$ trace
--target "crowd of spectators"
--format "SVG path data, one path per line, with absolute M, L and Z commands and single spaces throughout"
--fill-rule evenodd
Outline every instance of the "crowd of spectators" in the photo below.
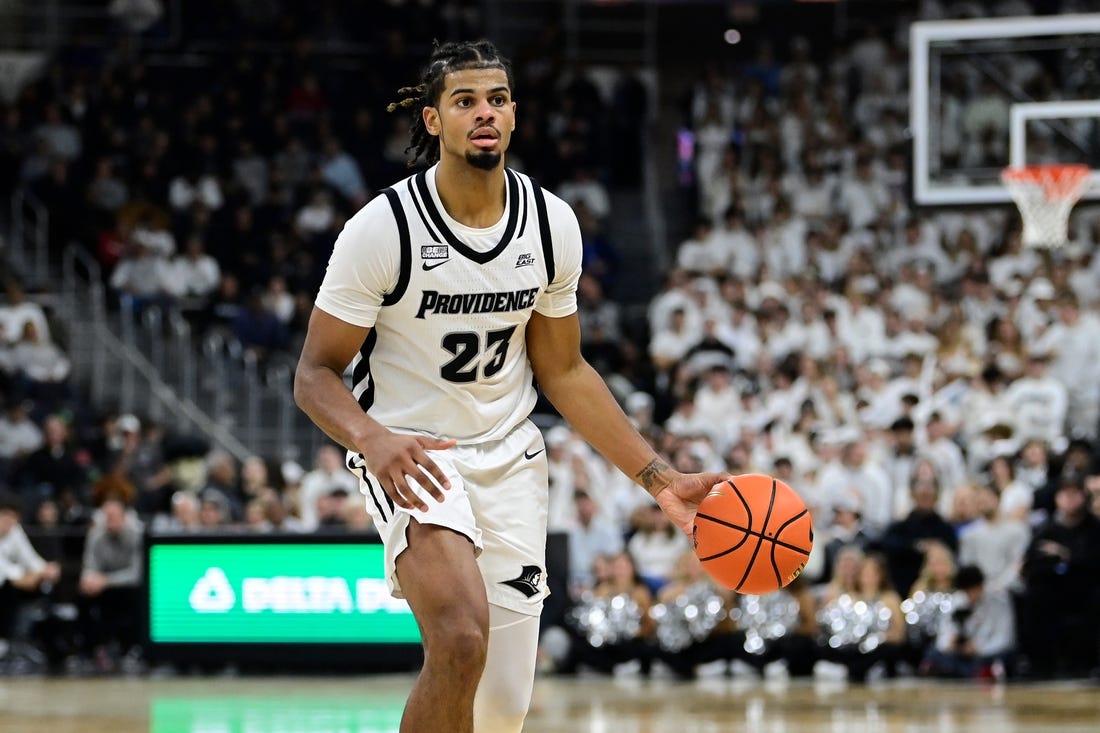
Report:
M 81 44 L 55 54 L 42 75 L 24 88 L 15 100 L 0 105 L 0 198 L 23 186 L 49 210 L 51 256 L 74 242 L 97 257 L 113 298 L 134 311 L 152 304 L 181 310 L 200 334 L 216 328 L 261 354 L 295 354 L 333 243 L 345 221 L 379 190 L 408 175 L 409 116 L 385 111 L 400 87 L 415 83 L 440 20 L 455 3 L 399 3 L 386 9 L 390 31 L 349 50 L 330 35 L 334 28 L 312 16 L 289 38 L 269 26 L 273 19 L 264 12 L 230 21 L 239 3 L 200 3 L 186 17 L 209 11 L 204 38 L 225 23 L 241 35 L 266 33 L 280 40 L 274 50 L 251 43 L 224 43 L 203 54 L 157 59 L 122 42 L 110 49 Z M 510 148 L 509 165 L 529 173 L 587 211 L 586 238 L 599 238 L 609 205 L 606 182 L 635 186 L 639 178 L 641 128 L 621 129 L 646 106 L 642 84 L 628 72 L 602 88 L 582 69 L 562 62 L 559 39 L 552 30 L 516 55 L 517 96 L 525 105 Z M 596 244 L 588 261 L 599 259 Z
M 561 425 L 547 430 L 551 532 L 569 537 L 566 598 L 580 610 L 602 598 L 627 597 L 638 611 L 637 628 L 616 646 L 593 644 L 569 609 L 546 618 L 568 641 L 544 648 L 547 667 L 609 669 L 618 661 L 660 659 L 682 675 L 713 659 L 767 662 L 782 658 L 793 675 L 832 662 L 860 679 L 877 669 L 953 674 L 1083 675 L 1097 666 L 1100 550 L 1100 473 L 1096 445 L 1100 414 L 1100 261 L 1091 256 L 1100 234 L 1100 216 L 1083 205 L 1074 220 L 1073 243 L 1049 257 L 1021 245 L 1018 218 L 1001 209 L 918 213 L 908 200 L 904 58 L 875 30 L 823 57 L 801 40 L 735 68 L 711 68 L 689 95 L 689 123 L 696 135 L 694 226 L 648 311 L 649 338 L 639 340 L 608 293 L 615 261 L 599 233 L 609 205 L 604 181 L 636 181 L 628 152 L 604 146 L 638 103 L 639 91 L 626 79 L 608 101 L 582 73 L 563 73 L 554 62 L 552 33 L 517 69 L 527 103 L 509 159 L 576 205 L 590 255 L 580 289 L 585 354 L 599 367 L 634 422 L 678 469 L 772 473 L 794 486 L 811 508 L 817 538 L 783 635 L 766 643 L 750 633 L 748 600 L 711 587 L 726 611 L 721 622 L 686 649 L 657 645 L 661 629 L 649 607 L 668 606 L 704 580 L 686 540 L 638 488 Z M 182 309 L 201 329 L 221 327 L 257 349 L 292 354 L 334 238 L 347 215 L 404 171 L 405 121 L 378 113 L 415 71 L 398 37 L 365 70 L 322 69 L 310 54 L 235 53 L 199 70 L 146 64 L 139 56 L 63 56 L 3 114 L 0 194 L 26 185 L 50 208 L 55 248 L 74 241 L 95 251 L 120 301 L 139 309 L 150 303 Z M 166 432 L 147 418 L 92 406 L 93 418 L 73 414 L 65 372 L 39 373 L 51 324 L 32 315 L 15 285 L 3 333 L 31 341 L 4 384 L 8 408 L 0 427 L 4 481 L 16 495 L 0 501 L 0 550 L 14 558 L 3 590 L 27 601 L 66 588 L 77 612 L 72 655 L 109 670 L 135 652 L 123 612 L 141 575 L 134 540 L 143 532 L 371 532 L 370 519 L 337 447 L 324 446 L 309 467 L 257 455 L 244 461 Z M 873 645 L 858 639 L 830 644 L 824 621 L 860 604 L 889 611 Z M 915 642 L 903 618 L 918 592 L 952 594 L 956 610 Z M 67 527 L 83 542 L 79 562 L 58 566 L 65 550 L 43 541 L 28 554 L 19 522 L 33 539 Z M 960 89 L 963 107 L 980 90 Z
M 792 38 L 782 60 L 764 43 L 749 63 L 730 68 L 712 65 L 685 96 L 685 123 L 694 136 L 692 230 L 675 251 L 675 266 L 649 307 L 649 372 L 644 380 L 624 369 L 606 375 L 634 420 L 680 469 L 770 473 L 798 488 L 814 518 L 816 544 L 795 597 L 802 612 L 789 618 L 790 637 L 808 632 L 814 642 L 774 651 L 718 641 L 721 627 L 700 644 L 759 666 L 784 655 L 789 669 L 806 671 L 817 661 L 842 665 L 857 680 L 873 669 L 941 674 L 1083 675 L 1096 670 L 1100 633 L 1100 458 L 1096 443 L 1100 422 L 1100 262 L 1092 255 L 1100 239 L 1100 210 L 1078 206 L 1067 246 L 1046 254 L 1022 245 L 1019 217 L 1006 209 L 918 211 L 909 198 L 907 55 L 881 29 L 868 28 L 851 43 L 814 56 L 805 38 Z M 673 565 L 689 545 L 633 486 L 570 434 L 550 431 L 551 521 L 572 536 L 572 597 L 595 609 L 605 594 L 634 598 L 643 614 L 681 574 Z M 925 597 L 928 566 L 941 567 L 936 592 L 954 594 L 954 611 L 914 642 L 907 628 L 921 613 L 901 610 Z M 922 3 L 925 18 L 1031 13 L 1028 3 Z M 963 119 L 988 119 L 989 85 L 968 76 L 950 90 Z M 626 646 L 601 642 L 641 661 L 662 655 L 661 631 L 650 623 L 635 627 Z M 592 663 L 592 638 L 574 616 L 564 619 L 575 651 L 547 655 L 567 668 Z M 1067 97 L 1088 96 L 1089 87 L 1057 65 L 1032 71 Z M 624 553 L 640 588 L 626 594 L 598 569 Z M 856 625 L 851 608 L 883 608 L 884 628 L 864 622 L 862 637 L 846 638 L 828 630 Z M 977 122 L 959 126 L 961 151 L 1004 140 Z M 746 600 L 725 598 L 725 607 L 744 622 Z M 582 298 L 582 316 L 607 322 L 607 315 Z M 751 624 L 724 630 L 744 637 Z

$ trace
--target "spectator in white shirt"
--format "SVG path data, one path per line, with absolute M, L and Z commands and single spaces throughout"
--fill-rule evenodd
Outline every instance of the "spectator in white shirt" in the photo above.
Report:
M 716 63 L 708 63 L 703 70 L 702 78 L 696 81 L 691 92 L 690 113 L 693 124 L 697 125 L 702 122 L 711 107 L 716 106 L 723 124 L 733 126 L 738 116 L 737 105 L 732 78 Z
M 860 291 L 858 285 L 853 279 L 847 289 L 847 299 L 838 299 L 837 319 L 837 331 L 841 342 L 847 349 L 854 362 L 864 362 L 867 358 L 883 353 L 886 345 L 886 330 L 885 319 L 880 309 L 872 304 L 868 295 Z
M 195 166 L 191 169 L 173 178 L 169 184 L 168 199 L 172 208 L 178 212 L 184 212 L 190 209 L 195 202 L 202 203 L 209 211 L 217 211 L 224 203 L 224 198 L 220 184 L 215 176 L 203 173 Z
M 638 509 L 632 519 L 634 532 L 628 541 L 626 547 L 636 566 L 638 573 L 650 588 L 656 591 L 672 577 L 676 559 L 683 552 L 690 549 L 689 541 L 686 535 L 675 528 L 656 504 L 651 503 Z
M 15 495 L 5 491 L 0 493 L 0 642 L 4 643 L 0 651 L 0 658 L 8 651 L 6 641 L 11 639 L 20 606 L 28 593 L 34 593 L 47 589 L 60 578 L 60 568 L 57 563 L 47 562 L 35 551 L 20 524 L 22 504 Z
M 987 274 L 983 273 L 975 273 L 962 277 L 961 286 L 963 296 L 961 306 L 967 321 L 984 329 L 997 317 L 1004 313 L 1005 305 L 997 296 L 996 291 Z
M 61 106 L 55 103 L 50 103 L 45 110 L 45 122 L 36 128 L 34 135 L 36 139 L 44 142 L 51 157 L 58 158 L 68 161 L 73 161 L 80 157 L 82 150 L 82 140 L 79 128 L 69 123 L 65 118 Z
M 724 120 L 720 106 L 714 102 L 709 102 L 705 107 L 703 117 L 697 124 L 695 130 L 695 173 L 700 184 L 706 185 L 714 180 L 721 166 L 724 153 L 731 143 L 733 131 L 730 121 Z
M 940 490 L 938 510 L 941 515 L 947 517 L 952 516 L 952 508 L 954 504 L 954 495 L 959 488 L 968 482 L 964 455 L 959 446 L 953 439 L 958 427 L 948 422 L 941 413 L 935 412 L 930 416 L 926 426 L 927 444 L 922 452 L 934 465 Z
M 890 290 L 889 305 L 906 321 L 913 319 L 927 319 L 931 314 L 933 300 L 932 275 L 932 267 L 923 261 L 902 264 L 896 283 Z
M 720 165 L 711 180 L 699 182 L 700 194 L 699 212 L 705 217 L 716 222 L 732 207 L 742 208 L 744 195 L 748 187 L 747 178 L 741 168 L 739 155 L 735 147 L 730 146 L 724 151 Z
M 1000 510 L 1001 497 L 995 486 L 986 484 L 978 488 L 976 500 L 981 517 L 969 525 L 960 533 L 959 550 L 959 563 L 965 565 L 975 565 L 980 568 L 987 579 L 987 586 L 993 590 L 1012 590 L 1016 587 L 1023 558 L 1031 538 L 1030 530 L 1025 522 L 1003 515 Z
M 806 234 L 807 228 L 805 220 L 792 214 L 789 202 L 780 198 L 775 205 L 771 221 L 765 226 L 761 239 L 763 253 L 769 276 L 776 280 L 782 280 L 790 276 L 799 276 L 806 268 Z
M 695 417 L 704 425 L 708 426 L 707 434 L 718 448 L 723 451 L 736 439 L 736 430 L 741 409 L 741 393 L 734 384 L 728 365 L 724 363 L 717 363 L 701 374 L 701 384 L 695 393 Z
M 4 415 L 0 417 L 0 460 L 7 462 L 20 459 L 39 449 L 44 443 L 44 436 L 38 425 L 30 419 L 28 412 L 28 404 L 20 400 L 13 399 L 8 402 Z
M 169 291 L 180 300 L 182 305 L 188 308 L 199 309 L 217 288 L 221 278 L 220 267 L 216 259 L 207 253 L 202 238 L 198 235 L 192 235 L 187 239 L 184 252 L 176 256 L 171 263 L 171 275 L 169 283 Z
M 1082 314 L 1076 296 L 1067 293 L 1058 301 L 1057 312 L 1058 318 L 1039 339 L 1034 348 L 1039 351 L 1049 351 L 1053 355 L 1049 370 L 1050 377 L 1066 385 L 1068 401 L 1067 414 L 1068 428 L 1074 436 L 1094 437 L 1100 417 L 1100 321 L 1093 312 Z
M 1021 233 L 1015 229 L 1006 233 L 1002 252 L 998 256 L 990 258 L 987 264 L 990 282 L 1009 299 L 1021 295 L 1009 284 L 1016 278 L 1031 278 L 1043 262 L 1035 249 L 1022 246 Z
M 595 584 L 593 568 L 597 557 L 615 555 L 623 550 L 624 542 L 622 533 L 600 513 L 599 506 L 587 491 L 577 489 L 574 493 L 575 510 L 577 521 L 569 531 L 569 583 L 572 595 L 577 598 L 583 590 L 591 590 Z
M 549 491 L 548 492 L 548 532 L 568 532 L 577 524 L 577 504 L 575 500 L 575 494 L 578 489 L 585 489 L 591 484 L 583 462 L 578 460 L 575 449 L 577 438 L 567 425 L 562 424 L 553 427 L 546 431 L 544 440 L 546 447 Z
M 1034 505 L 1035 489 L 1016 478 L 1016 467 L 1010 454 L 996 454 L 989 462 L 987 471 L 989 484 L 996 490 L 999 496 L 999 514 L 1009 521 L 1028 522 Z
M 805 243 L 810 266 L 816 271 L 817 278 L 823 283 L 832 286 L 840 282 L 848 274 L 848 266 L 852 253 L 849 244 L 841 239 L 835 228 L 827 226 L 819 230 L 813 229 L 807 230 Z
M 685 311 L 688 330 L 698 331 L 703 325 L 703 311 L 694 294 L 692 275 L 680 268 L 674 268 L 667 273 L 664 285 L 661 291 L 651 299 L 647 311 L 650 328 L 655 331 L 671 326 L 673 311 L 679 308 Z
M 34 323 L 40 335 L 46 339 L 50 339 L 50 331 L 47 318 L 44 309 L 37 303 L 27 300 L 22 286 L 15 278 L 9 277 L 5 282 L 5 293 L 7 300 L 0 308 L 0 330 L 4 339 L 11 344 L 21 340 L 24 325 L 29 322 Z
M 848 54 L 852 67 L 857 71 L 864 82 L 878 70 L 884 67 L 888 57 L 888 48 L 878 28 L 873 24 L 869 24 L 865 27 L 862 37 L 853 44 Z
M 891 425 L 887 437 L 887 447 L 882 464 L 889 477 L 892 491 L 891 506 L 892 520 L 903 519 L 911 508 L 911 488 L 918 457 L 915 435 L 915 424 L 909 416 L 898 417 Z
M 351 496 L 358 496 L 359 489 L 358 480 L 344 465 L 342 453 L 334 446 L 326 445 L 318 449 L 315 460 L 315 467 L 302 478 L 299 494 L 299 514 L 303 531 L 310 532 L 316 530 L 319 525 L 318 501 L 321 497 L 339 489 L 346 491 Z
M 780 73 L 780 85 L 785 91 L 794 88 L 811 89 L 816 86 L 820 78 L 820 71 L 818 67 L 813 61 L 810 55 L 811 48 L 808 40 L 802 36 L 795 36 L 789 44 L 791 55 L 790 61 L 785 65 Z
M 938 234 L 934 225 L 923 223 L 920 219 L 912 218 L 905 225 L 901 243 L 890 251 L 887 264 L 889 274 L 897 276 L 905 265 L 915 265 L 922 264 L 932 268 L 934 279 L 938 282 L 944 282 L 950 275 L 953 268 L 938 240 Z
M 666 371 L 670 369 L 683 358 L 698 340 L 698 332 L 687 329 L 686 309 L 682 307 L 676 307 L 671 314 L 671 322 L 667 327 L 658 329 L 654 334 L 649 345 L 649 351 L 652 362 L 655 368 L 660 371 Z
M 1027 285 L 1014 310 L 1014 317 L 1025 343 L 1033 347 L 1041 343 L 1044 336 L 1056 321 L 1056 303 L 1058 292 L 1050 280 L 1044 277 L 1034 277 Z M 1049 345 L 1043 343 L 1043 351 L 1052 351 Z
M 1065 385 L 1047 373 L 1051 354 L 1042 350 L 1033 350 L 1028 355 L 1024 375 L 1009 386 L 1004 395 L 1004 403 L 1016 417 L 1016 436 L 1022 439 L 1037 439 L 1051 445 L 1063 438 L 1068 405 L 1068 391 Z
M 711 236 L 712 226 L 708 219 L 700 217 L 695 223 L 691 236 L 678 246 L 676 261 L 677 267 L 689 273 L 702 273 L 711 274 L 721 269 L 724 263 L 715 260 L 709 240 Z
M 823 474 L 821 488 L 830 494 L 823 500 L 830 506 L 835 505 L 843 495 L 854 492 L 862 509 L 863 529 L 870 538 L 877 538 L 891 521 L 892 490 L 889 477 L 883 468 L 869 458 L 865 440 L 861 436 L 846 443 L 842 451 L 839 471 L 826 485 Z
M 261 204 L 267 193 L 269 181 L 269 169 L 267 159 L 256 151 L 252 141 L 243 137 L 238 144 L 238 152 L 232 162 L 232 168 L 236 181 L 247 193 L 253 206 Z
M 282 275 L 271 275 L 261 297 L 264 307 L 276 316 L 281 323 L 289 324 L 294 316 L 296 305 L 294 295 L 289 292 L 286 280 Z
M 311 196 L 309 202 L 298 211 L 294 221 L 295 227 L 304 237 L 311 238 L 330 229 L 335 221 L 335 211 L 333 207 L 331 194 L 323 188 L 318 188 Z
M 41 338 L 34 323 L 28 321 L 24 326 L 22 339 L 12 347 L 11 357 L 11 365 L 27 383 L 33 397 L 60 396 L 56 388 L 67 380 L 72 365 L 61 349 L 54 344 Z
M 575 170 L 572 178 L 562 183 L 558 188 L 557 195 L 571 205 L 575 205 L 579 202 L 583 202 L 591 213 L 602 221 L 606 219 L 611 210 L 610 196 L 606 187 L 595 175 L 594 169 L 587 165 L 579 165 Z
M 799 309 L 799 318 L 797 322 L 800 351 L 816 361 L 824 360 L 829 352 L 831 345 L 830 335 L 819 306 L 814 300 L 804 300 Z
M 1046 488 L 1051 479 L 1050 452 L 1048 445 L 1040 439 L 1028 439 L 1020 447 L 1015 465 L 1015 472 L 1016 478 L 1034 493 Z
M 709 240 L 716 257 L 722 264 L 723 272 L 731 274 L 740 280 L 745 281 L 757 276 L 761 263 L 761 259 L 757 239 L 745 226 L 743 213 L 737 206 L 729 206 L 723 216 L 722 225 L 712 232 Z
M 835 183 L 831 175 L 826 174 L 819 155 L 814 151 L 806 151 L 802 174 L 788 176 L 785 180 L 784 189 L 791 203 L 794 213 L 803 218 L 811 225 L 822 225 L 833 212 L 835 193 Z
M 147 244 L 135 238 L 129 243 L 126 254 L 117 264 L 111 275 L 109 283 L 121 299 L 128 302 L 135 311 L 139 311 L 148 305 L 164 303 L 170 296 L 170 292 L 172 272 L 167 258 L 151 249 Z
M 848 390 L 842 390 L 835 374 L 825 374 L 816 384 L 809 397 L 814 401 L 815 411 L 819 416 L 822 425 L 829 429 L 834 429 L 857 424 L 858 418 L 855 396 Z
M 870 227 L 882 215 L 887 212 L 892 200 L 889 190 L 875 176 L 872 156 L 862 153 L 857 160 L 854 175 L 840 182 L 838 198 L 838 208 L 847 216 L 850 227 L 854 230 Z

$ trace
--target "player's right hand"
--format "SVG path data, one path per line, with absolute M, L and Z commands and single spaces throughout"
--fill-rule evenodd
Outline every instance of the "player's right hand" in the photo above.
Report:
M 445 474 L 425 451 L 432 450 L 444 450 L 453 447 L 458 441 L 386 432 L 382 437 L 373 439 L 362 453 L 368 469 L 380 482 L 384 491 L 396 505 L 406 509 L 428 510 L 428 506 L 417 495 L 409 485 L 408 478 L 412 479 L 435 499 L 441 502 L 445 499 L 442 490 L 450 488 L 450 483 Z

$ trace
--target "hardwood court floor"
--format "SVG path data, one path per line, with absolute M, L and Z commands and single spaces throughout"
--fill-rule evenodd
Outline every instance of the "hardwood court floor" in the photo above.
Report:
M 581 678 L 576 680 L 540 679 L 525 733 L 960 733 L 1095 733 L 1100 730 L 1100 687 L 1084 684 L 1036 685 L 954 685 L 903 680 L 862 687 L 840 683 L 710 679 L 684 684 L 661 680 Z M 316 678 L 42 679 L 0 677 L 0 733 L 395 733 L 411 677 Z

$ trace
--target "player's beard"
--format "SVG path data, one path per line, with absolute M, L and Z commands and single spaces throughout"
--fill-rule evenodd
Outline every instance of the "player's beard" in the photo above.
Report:
M 465 154 L 467 163 L 475 168 L 487 171 L 492 171 L 501 163 L 502 157 L 501 153 L 492 151 L 468 152 Z

